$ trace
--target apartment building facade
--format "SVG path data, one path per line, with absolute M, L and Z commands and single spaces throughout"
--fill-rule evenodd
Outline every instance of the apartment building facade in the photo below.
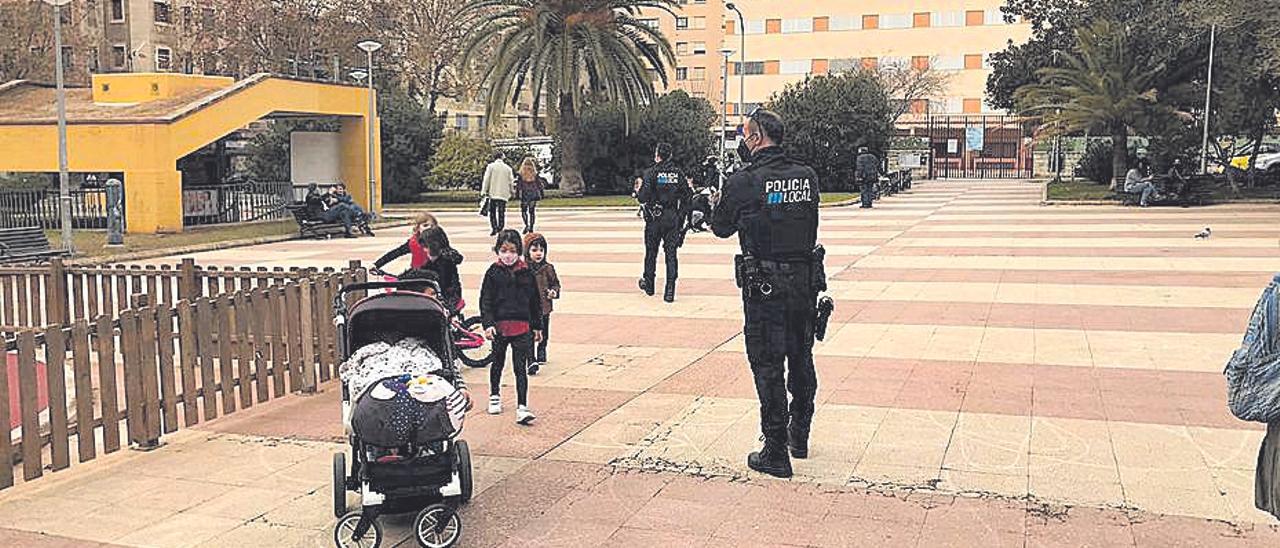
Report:
M 948 90 L 926 104 L 912 105 L 914 114 L 972 114 L 995 113 L 984 101 L 990 54 L 1004 49 L 1009 42 L 1024 42 L 1030 35 L 1029 24 L 1005 21 L 1000 9 L 1005 0 L 926 0 L 907 2 L 900 0 L 683 0 L 676 16 L 649 11 L 642 16 L 663 32 L 676 49 L 677 61 L 670 89 L 682 89 L 719 105 L 724 91 L 725 58 L 719 53 L 722 47 L 733 51 L 728 65 L 727 110 L 732 115 L 753 110 L 789 84 L 801 81 L 806 77 L 856 68 L 881 66 L 928 67 L 948 74 Z M 725 5 L 732 3 L 742 14 L 742 20 Z

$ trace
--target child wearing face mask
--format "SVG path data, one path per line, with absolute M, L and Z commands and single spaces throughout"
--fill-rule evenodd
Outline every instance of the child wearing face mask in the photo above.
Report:
M 561 285 L 554 267 L 547 259 L 547 241 L 541 233 L 531 232 L 524 236 L 525 259 L 533 273 L 538 285 L 538 291 L 540 299 L 542 320 L 542 340 L 537 344 L 528 369 L 528 375 L 536 375 L 542 366 L 546 365 L 550 315 L 553 309 L 553 300 L 558 299 L 561 291 Z
M 528 386 L 527 369 L 534 343 L 542 340 L 543 319 L 537 282 L 527 262 L 521 258 L 523 245 L 520 234 L 513 230 L 504 230 L 498 234 L 493 250 L 497 257 L 484 276 L 480 296 L 480 306 L 482 321 L 487 337 L 494 342 L 494 359 L 490 367 L 490 383 L 491 393 L 488 412 L 496 415 L 502 412 L 500 392 L 502 372 L 509 348 L 512 355 L 511 363 L 516 379 L 517 400 L 516 423 L 529 425 L 536 417 L 529 407 L 527 399 Z

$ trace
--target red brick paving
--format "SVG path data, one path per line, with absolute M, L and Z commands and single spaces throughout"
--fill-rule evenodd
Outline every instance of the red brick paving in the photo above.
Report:
M 1019 546 L 1036 547 L 1127 546 L 1275 546 L 1280 540 L 1280 530 L 1273 526 L 1235 526 L 1207 520 L 1161 516 L 1120 510 L 1054 506 L 1016 500 L 956 497 L 929 492 L 889 494 L 842 487 L 823 487 L 779 481 L 736 481 L 694 478 L 667 473 L 645 473 L 554 461 L 534 461 L 481 494 L 461 511 L 466 525 L 465 541 L 468 546 L 769 546 L 786 545 L 832 547 L 859 546 Z
M 1215 272 L 1145 271 L 1138 275 L 1125 271 L 1007 270 L 979 269 L 941 269 L 849 268 L 834 275 L 834 279 L 851 281 L 908 282 L 956 282 L 1111 285 L 1212 287 L 1256 289 L 1267 286 L 1273 274 L 1262 272 Z
M 487 404 L 488 388 L 487 383 L 470 387 L 477 408 L 467 416 L 464 438 L 468 440 L 473 453 L 480 455 L 529 458 L 540 456 L 632 398 L 635 394 L 608 390 L 570 389 L 530 384 L 529 402 L 534 411 L 555 419 L 540 421 L 530 428 L 514 424 L 515 396 L 513 387 L 504 387 L 504 415 L 487 415 L 483 408 Z M 273 437 L 287 437 L 321 441 L 342 442 L 346 439 L 340 418 L 340 392 L 335 382 L 323 384 L 318 395 L 288 397 L 273 405 L 240 412 L 196 428 L 218 432 Z

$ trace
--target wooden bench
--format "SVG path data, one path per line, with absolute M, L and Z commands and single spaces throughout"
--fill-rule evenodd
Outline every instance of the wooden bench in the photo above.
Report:
M 0 263 L 34 262 L 53 257 L 64 255 L 65 251 L 52 249 L 44 231 L 41 227 L 31 226 L 33 227 L 0 228 Z

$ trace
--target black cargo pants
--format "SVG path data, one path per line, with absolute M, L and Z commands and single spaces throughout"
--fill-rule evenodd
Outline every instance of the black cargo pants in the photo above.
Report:
M 774 293 L 763 299 L 744 298 L 745 325 L 744 332 L 747 356 L 753 375 L 760 404 L 761 430 L 769 444 L 786 447 L 788 425 L 800 434 L 807 435 L 812 421 L 817 383 L 813 354 L 816 303 L 812 289 L 811 266 L 804 264 L 782 264 L 763 268 L 771 279 Z M 792 399 L 788 406 L 788 391 Z

